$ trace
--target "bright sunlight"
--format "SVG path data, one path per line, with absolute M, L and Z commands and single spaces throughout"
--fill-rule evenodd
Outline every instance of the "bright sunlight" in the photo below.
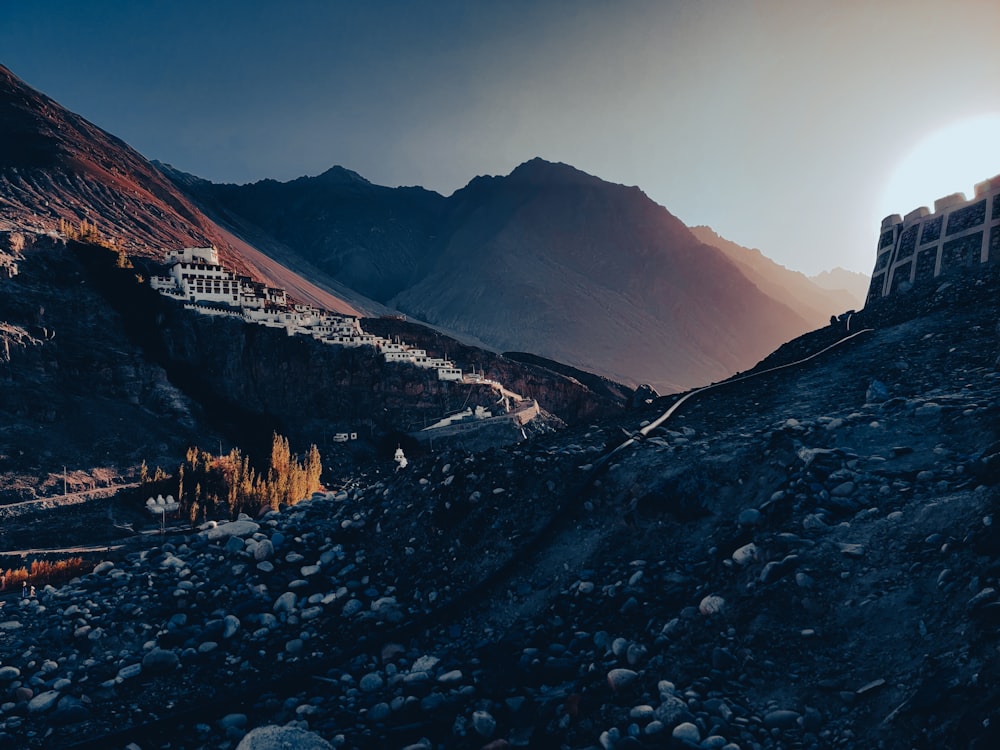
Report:
M 1000 113 L 961 120 L 924 138 L 898 165 L 887 182 L 883 195 L 882 205 L 886 207 L 886 214 L 895 213 L 903 215 L 916 208 L 926 206 L 932 210 L 936 199 L 961 191 L 969 199 L 973 198 L 975 184 L 1000 174 Z

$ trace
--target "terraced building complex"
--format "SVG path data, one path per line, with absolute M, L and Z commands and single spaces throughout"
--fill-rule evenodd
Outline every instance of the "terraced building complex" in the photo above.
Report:
M 975 267 L 979 264 L 1000 262 L 1000 175 L 975 185 L 974 197 L 968 201 L 963 193 L 956 193 L 936 200 L 933 213 L 926 207 L 917 208 L 904 216 L 893 214 L 883 219 L 878 243 L 876 263 L 866 301 L 870 302 L 907 289 L 916 282 L 934 278 L 949 271 Z
M 221 264 L 216 247 L 190 248 L 166 253 L 167 275 L 153 275 L 149 281 L 152 288 L 167 297 L 183 303 L 185 308 L 206 315 L 233 317 L 258 325 L 285 329 L 289 335 L 307 335 L 327 344 L 351 347 L 373 345 L 388 362 L 407 362 L 423 368 L 436 370 L 439 380 L 463 381 L 463 372 L 448 359 L 428 356 L 425 350 L 372 335 L 363 331 L 359 319 L 306 305 L 289 302 L 284 289 L 269 287 L 248 277 L 236 275 Z

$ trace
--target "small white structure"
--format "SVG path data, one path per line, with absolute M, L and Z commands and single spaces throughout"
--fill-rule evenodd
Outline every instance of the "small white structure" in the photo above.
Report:
M 406 467 L 408 462 L 401 447 L 397 446 L 394 457 L 394 460 L 397 464 L 397 471 Z
M 149 497 L 146 504 L 147 511 L 155 515 L 160 515 L 161 523 L 161 527 L 160 531 L 161 535 L 165 533 L 165 513 L 177 511 L 180 507 L 179 502 L 175 500 L 173 496 L 169 494 L 165 499 L 161 494 L 155 498 Z

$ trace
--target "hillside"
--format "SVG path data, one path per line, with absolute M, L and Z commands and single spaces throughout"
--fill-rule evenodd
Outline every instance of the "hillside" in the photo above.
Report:
M 157 169 L 124 142 L 97 127 L 28 86 L 0 64 L 0 231 L 24 231 L 43 234 L 57 229 L 61 218 L 75 226 L 84 220 L 97 226 L 102 235 L 128 254 L 158 260 L 162 258 L 164 249 L 215 244 L 231 269 L 284 288 L 301 301 L 353 315 L 359 312 L 350 304 L 285 267 L 210 220 Z
M 93 748 L 125 746 L 250 747 L 264 735 L 290 746 L 339 747 L 606 747 L 855 748 L 983 750 L 997 746 L 1000 698 L 997 489 L 1000 479 L 1000 348 L 995 270 L 978 282 L 967 277 L 935 282 L 861 312 L 856 322 L 871 329 L 803 364 L 722 385 L 691 400 L 666 424 L 604 466 L 606 450 L 676 400 L 666 397 L 646 411 L 540 438 L 528 444 L 481 454 L 450 451 L 414 461 L 404 471 L 356 474 L 345 490 L 266 515 L 120 550 L 68 586 L 43 590 L 7 615 L 0 694 L 14 706 L 1 727 L 12 747 Z M 761 371 L 821 351 L 839 336 L 829 327 L 790 342 L 762 363 Z
M 59 495 L 63 488 L 56 474 L 66 465 L 77 475 L 72 485 L 86 488 L 133 480 L 140 464 L 174 468 L 190 445 L 213 446 L 221 439 L 259 456 L 276 428 L 301 447 L 315 441 L 326 452 L 332 472 L 353 453 L 369 462 L 385 438 L 432 423 L 471 404 L 489 407 L 498 399 L 491 387 L 438 381 L 436 372 L 386 361 L 372 347 L 346 348 L 235 320 L 189 312 L 136 281 L 137 269 L 116 268 L 116 253 L 103 248 L 42 236 L 0 232 L 0 252 L 16 243 L 19 273 L 11 279 L 0 279 L 0 376 L 4 385 L 0 405 L 0 503 Z M 460 367 L 503 382 L 568 424 L 620 412 L 632 394 L 618 384 L 584 383 L 568 374 L 463 345 L 431 330 L 391 320 L 368 319 L 365 324 L 374 331 L 401 330 L 432 353 L 448 354 Z M 342 450 L 330 442 L 332 434 L 345 430 L 364 433 L 355 451 Z

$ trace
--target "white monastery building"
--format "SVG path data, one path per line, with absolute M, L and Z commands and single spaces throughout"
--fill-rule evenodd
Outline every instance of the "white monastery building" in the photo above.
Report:
M 449 360 L 427 356 L 427 351 L 365 333 L 356 317 L 342 315 L 300 304 L 288 304 L 285 290 L 267 286 L 248 277 L 235 275 L 221 264 L 215 247 L 173 250 L 166 254 L 167 275 L 151 276 L 150 283 L 152 288 L 167 297 L 183 303 L 186 308 L 202 314 L 240 318 L 249 323 L 285 329 L 288 335 L 307 335 L 327 344 L 343 346 L 374 346 L 388 362 L 406 362 L 422 368 L 436 370 L 439 380 L 464 381 L 462 371 Z

